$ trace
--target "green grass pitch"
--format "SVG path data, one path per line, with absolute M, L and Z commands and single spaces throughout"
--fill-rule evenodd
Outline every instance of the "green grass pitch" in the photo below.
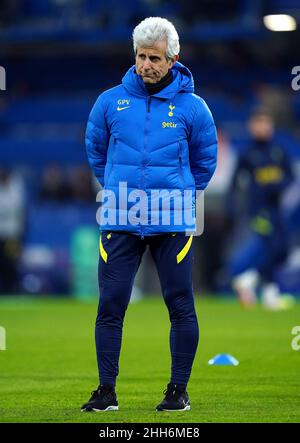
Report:
M 195 298 L 200 328 L 200 340 L 188 389 L 191 402 L 191 411 L 178 413 L 157 413 L 154 408 L 163 398 L 163 392 L 169 380 L 170 359 L 168 338 L 169 326 L 167 311 L 161 297 L 149 297 L 129 305 L 125 320 L 117 391 L 119 403 L 119 412 L 81 413 L 80 407 L 89 397 L 90 393 L 97 385 L 97 373 L 94 346 L 94 326 L 97 302 L 84 303 L 76 300 L 59 298 L 17 298 L 0 297 L 0 325 L 5 327 L 7 336 L 7 351 L 0 351 L 0 422 L 93 422 L 97 423 L 164 422 L 200 423 L 205 422 L 300 422 L 300 351 L 294 351 L 291 346 L 293 326 L 300 325 L 300 307 L 299 302 L 292 310 L 281 312 L 266 312 L 260 306 L 250 311 L 243 310 L 234 299 Z M 208 360 L 213 356 L 222 352 L 232 354 L 241 362 L 237 367 L 208 366 Z

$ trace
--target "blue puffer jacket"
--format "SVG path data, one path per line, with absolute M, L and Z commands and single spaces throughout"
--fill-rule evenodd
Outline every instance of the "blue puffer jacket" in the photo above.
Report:
M 103 92 L 98 98 L 89 116 L 86 134 L 86 145 L 89 162 L 98 180 L 104 189 L 103 194 L 104 202 L 99 229 L 113 231 L 125 231 L 144 236 L 167 232 L 195 231 L 195 220 L 186 222 L 189 217 L 177 217 L 181 209 L 194 215 L 195 207 L 195 191 L 205 189 L 216 167 L 217 147 L 216 130 L 212 116 L 204 100 L 194 94 L 194 85 L 192 73 L 178 61 L 172 68 L 173 82 L 156 94 L 149 96 L 141 77 L 137 75 L 133 65 L 122 79 L 122 84 Z M 168 194 L 173 191 L 183 196 L 184 189 L 188 196 L 181 205 Z

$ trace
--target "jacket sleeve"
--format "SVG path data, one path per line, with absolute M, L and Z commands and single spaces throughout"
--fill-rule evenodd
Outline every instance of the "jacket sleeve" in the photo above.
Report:
M 216 129 L 212 115 L 206 103 L 200 97 L 193 115 L 189 140 L 189 154 L 191 170 L 195 180 L 196 190 L 204 190 L 207 186 L 215 170 L 217 161 L 217 136 Z
M 85 138 L 87 154 L 89 163 L 97 179 L 102 187 L 104 186 L 104 173 L 107 157 L 107 151 L 109 139 L 109 133 L 106 121 L 103 101 L 103 97 L 100 95 L 93 107 L 89 116 L 86 131 L 86 136 Z

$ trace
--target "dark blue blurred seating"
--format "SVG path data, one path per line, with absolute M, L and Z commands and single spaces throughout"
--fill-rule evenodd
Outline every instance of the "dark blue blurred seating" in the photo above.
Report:
M 96 221 L 96 212 L 97 208 L 96 203 L 74 203 L 65 204 L 53 203 L 30 204 L 27 215 L 27 231 L 24 239 L 25 245 L 44 245 L 50 248 L 59 249 L 69 249 L 72 234 L 75 228 L 82 225 L 92 225 L 97 226 Z
M 84 143 L 77 142 L 66 140 L 16 140 L 8 138 L 0 138 L 0 161 L 2 165 L 12 167 L 28 165 L 35 169 L 41 168 L 50 163 L 57 163 L 64 166 L 69 166 L 84 163 L 88 160 L 86 159 Z
M 33 123 L 49 122 L 70 123 L 82 123 L 86 121 L 88 117 L 91 108 L 92 102 L 89 98 L 79 97 L 66 97 L 62 95 L 57 96 L 39 96 L 12 100 L 8 105 L 2 114 L 1 118 L 4 124 L 24 123 L 28 122 Z

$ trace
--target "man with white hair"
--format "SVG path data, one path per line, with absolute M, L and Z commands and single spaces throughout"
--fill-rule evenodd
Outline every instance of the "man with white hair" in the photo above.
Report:
M 179 62 L 179 37 L 173 24 L 164 18 L 151 17 L 145 19 L 134 29 L 133 36 L 135 63 L 124 76 L 121 84 L 102 93 L 92 109 L 87 126 L 86 143 L 89 162 L 102 188 L 102 209 L 100 225 L 99 287 L 100 295 L 95 331 L 96 348 L 100 383 L 88 402 L 82 406 L 82 411 L 96 411 L 119 410 L 115 389 L 119 366 L 123 321 L 130 298 L 134 279 L 146 247 L 149 247 L 159 274 L 164 300 L 167 306 L 171 323 L 170 344 L 172 363 L 170 381 L 165 392 L 165 399 L 156 407 L 157 411 L 185 411 L 191 408 L 186 389 L 198 344 L 198 326 L 194 303 L 192 280 L 193 253 L 191 232 L 196 232 L 195 211 L 196 192 L 205 189 L 215 169 L 217 145 L 215 124 L 206 103 L 194 93 L 193 77 L 189 70 Z M 182 198 L 187 192 L 191 197 L 190 204 L 182 205 Z

